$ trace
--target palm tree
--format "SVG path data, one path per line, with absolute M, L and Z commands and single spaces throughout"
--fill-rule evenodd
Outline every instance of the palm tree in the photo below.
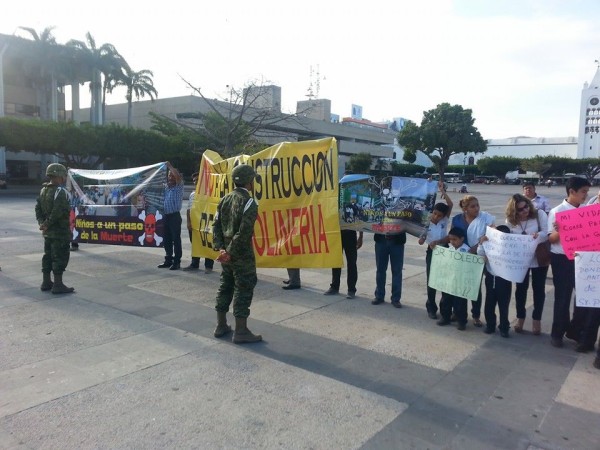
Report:
M 123 67 L 126 67 L 127 63 L 112 44 L 104 44 L 98 48 L 92 35 L 88 32 L 86 36 L 87 43 L 79 40 L 70 40 L 67 45 L 75 48 L 81 52 L 82 58 L 91 69 L 91 78 L 90 87 L 92 98 L 90 110 L 90 122 L 94 125 L 99 125 L 103 124 L 102 109 L 104 94 L 103 90 L 102 73 L 105 77 Z
M 33 28 L 23 27 L 18 27 L 29 33 L 35 43 L 34 56 L 30 61 L 25 63 L 25 70 L 31 76 L 36 88 L 41 118 L 46 119 L 57 120 L 57 77 L 60 71 L 62 59 L 60 49 L 52 33 L 53 27 L 47 27 L 38 34 Z
M 124 71 L 119 78 L 117 78 L 113 87 L 120 86 L 124 86 L 126 89 L 126 98 L 128 105 L 127 127 L 131 127 L 132 115 L 132 105 L 134 94 L 137 101 L 147 95 L 153 100 L 159 95 L 153 84 L 153 71 L 147 70 L 133 71 L 129 66 L 125 66 Z

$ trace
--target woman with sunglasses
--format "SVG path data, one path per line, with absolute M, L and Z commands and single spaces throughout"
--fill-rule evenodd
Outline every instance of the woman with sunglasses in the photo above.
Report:
M 495 217 L 488 213 L 480 210 L 479 201 L 475 196 L 467 195 L 460 200 L 459 205 L 463 212 L 454 216 L 452 220 L 452 227 L 456 227 L 460 228 L 464 231 L 466 238 L 465 242 L 470 248 L 469 253 L 477 254 L 477 249 L 481 237 L 485 235 L 487 226 L 495 227 Z M 479 327 L 483 325 L 480 319 L 482 298 L 481 293 L 481 287 L 479 287 L 478 300 L 470 302 L 472 307 L 471 312 L 474 326 Z
M 548 270 L 548 266 L 539 266 L 536 256 L 533 255 L 526 275 L 522 283 L 516 283 L 515 300 L 516 305 L 517 321 L 514 327 L 514 332 L 522 333 L 526 315 L 525 307 L 529 285 L 529 277 L 531 272 L 534 306 L 532 317 L 532 331 L 534 335 L 541 335 L 541 320 L 545 299 L 545 284 Z M 548 241 L 547 214 L 542 210 L 536 210 L 530 199 L 520 194 L 515 194 L 510 198 L 506 207 L 506 223 L 513 234 L 531 235 L 541 243 Z

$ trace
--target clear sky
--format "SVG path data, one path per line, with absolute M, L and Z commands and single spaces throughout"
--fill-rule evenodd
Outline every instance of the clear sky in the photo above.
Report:
M 0 33 L 27 36 L 18 26 L 32 27 L 39 32 L 50 25 L 59 44 L 72 39 L 84 40 L 88 30 L 99 45 L 111 42 L 135 70 L 151 69 L 160 98 L 192 94 L 180 77 L 184 77 L 210 98 L 225 97 L 226 85 L 240 87 L 252 80 L 264 80 L 282 87 L 283 112 L 294 112 L 296 101 L 305 99 L 311 80 L 309 67 L 320 68 L 320 97 L 332 100 L 332 112 L 349 117 L 352 103 L 363 106 L 363 117 L 375 121 L 404 117 L 420 123 L 423 112 L 445 101 L 472 109 L 476 124 L 485 139 L 524 135 L 539 137 L 577 136 L 580 96 L 583 83 L 594 78 L 600 53 L 598 34 L 600 19 L 600 0 L 387 0 L 373 1 L 307 0 L 292 3 L 272 0 L 186 1 L 181 0 L 159 1 L 86 2 L 67 0 L 9 0 L 1 4 Z M 124 92 L 116 92 L 107 103 L 124 103 Z

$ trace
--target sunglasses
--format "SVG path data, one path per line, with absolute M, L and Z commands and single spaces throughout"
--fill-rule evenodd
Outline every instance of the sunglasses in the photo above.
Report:
M 529 209 L 529 205 L 525 205 L 525 206 L 515 209 L 518 211 L 516 212 L 521 212 L 527 209 Z

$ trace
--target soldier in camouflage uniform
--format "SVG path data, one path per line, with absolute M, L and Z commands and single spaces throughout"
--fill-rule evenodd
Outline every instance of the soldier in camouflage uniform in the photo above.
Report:
M 62 280 L 62 275 L 69 263 L 69 247 L 72 236 L 69 224 L 70 205 L 67 192 L 62 186 L 67 178 L 67 170 L 63 165 L 55 163 L 47 166 L 46 175 L 50 178 L 50 182 L 44 183 L 36 203 L 35 210 L 37 220 L 44 237 L 44 255 L 42 259 L 42 265 L 43 281 L 40 287 L 41 291 L 50 291 L 54 294 L 70 293 L 74 292 L 74 288 L 65 286 Z M 54 283 L 51 278 L 51 271 L 54 275 Z
M 222 270 L 220 280 L 220 287 L 217 294 L 216 307 L 218 322 L 214 333 L 214 337 L 222 337 L 231 332 L 231 327 L 227 323 L 226 315 L 233 300 L 233 313 L 236 324 L 232 342 L 239 344 L 257 342 L 262 340 L 261 335 L 253 335 L 247 327 L 247 319 L 250 313 L 250 307 L 253 295 L 253 290 L 257 282 L 255 257 L 252 244 L 254 225 L 258 212 L 258 205 L 250 195 L 256 174 L 251 166 L 243 164 L 235 167 L 232 172 L 232 178 L 236 188 L 220 200 L 213 225 L 213 248 L 220 253 L 216 261 L 222 262 Z

